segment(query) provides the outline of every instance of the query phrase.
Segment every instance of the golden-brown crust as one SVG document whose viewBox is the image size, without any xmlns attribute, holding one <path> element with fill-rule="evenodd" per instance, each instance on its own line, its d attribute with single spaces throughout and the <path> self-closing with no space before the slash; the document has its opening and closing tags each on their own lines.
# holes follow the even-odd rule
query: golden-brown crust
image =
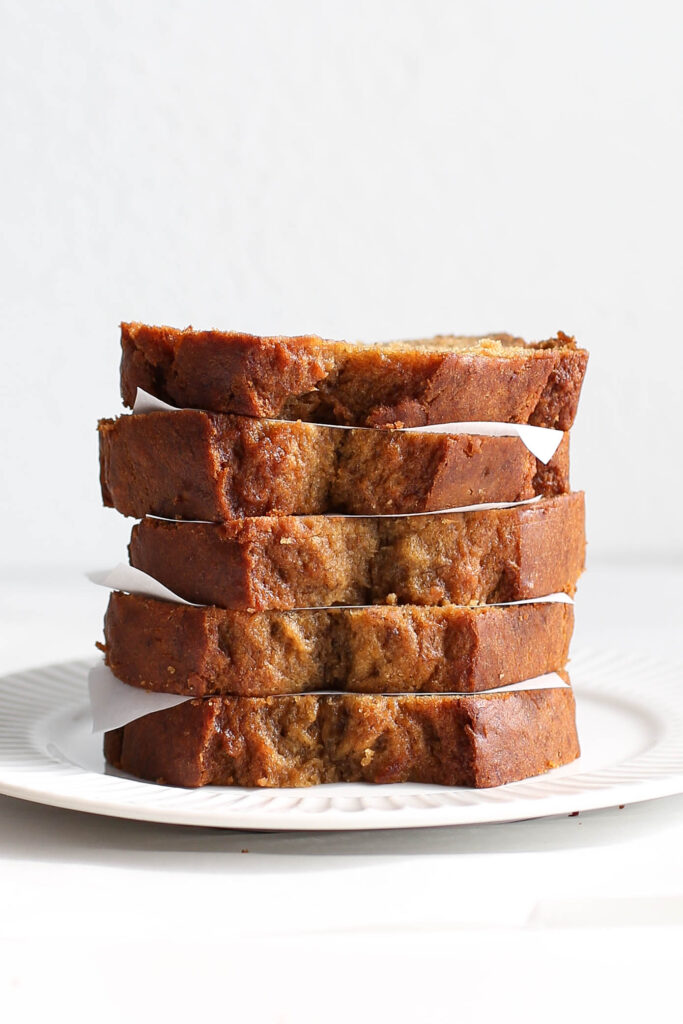
<svg viewBox="0 0 683 1024">
<path fill-rule="evenodd" d="M 180 330 L 124 322 L 122 329 L 121 391 L 126 406 L 133 406 L 137 386 L 176 405 L 240 414 L 367 426 L 394 425 L 414 426 L 432 423 L 480 420 L 522 422 L 568 430 L 573 422 L 589 355 L 561 332 L 556 338 L 533 345 L 502 335 L 471 339 L 449 339 L 376 345 L 327 341 L 316 336 L 266 338 L 232 332 Z"/>
<path fill-rule="evenodd" d="M 575 492 L 512 508 L 397 518 L 289 517 L 259 517 L 223 523 L 177 523 L 145 518 L 133 528 L 129 550 L 131 564 L 155 577 L 180 597 L 196 603 L 243 610 L 267 610 L 381 603 L 431 605 L 452 603 L 463 605 L 514 601 L 562 591 L 572 594 L 584 565 L 585 545 L 583 493 Z"/>
<path fill-rule="evenodd" d="M 267 787 L 299 787 L 329 782 L 358 781 L 377 783 L 414 782 L 487 788 L 536 775 L 572 761 L 579 756 L 573 693 L 570 687 L 461 697 L 441 695 L 371 696 L 350 694 L 265 697 L 215 697 L 188 701 L 172 709 L 149 715 L 104 735 L 105 758 L 114 766 L 139 777 L 176 786 L 231 785 Z"/>
<path fill-rule="evenodd" d="M 252 613 L 183 605 L 114 592 L 105 615 L 105 660 L 115 675 L 125 683 L 147 689 L 198 697 L 219 694 L 255 696 L 325 690 L 373 693 L 446 692 L 479 692 L 562 669 L 566 663 L 574 620 L 572 605 L 551 603 L 469 609 L 459 607 L 377 606 L 366 608 Z"/>
<path fill-rule="evenodd" d="M 239 517 L 267 515 L 313 515 L 333 512 L 368 515 L 413 513 L 479 503 L 525 500 L 539 494 L 559 494 L 569 490 L 568 433 L 548 466 L 535 459 L 519 438 L 468 435 L 416 434 L 396 431 L 340 429 L 299 422 L 272 421 L 184 410 L 99 421 L 102 496 L 104 503 L 135 519 L 150 514 L 173 518 L 221 521 Z"/>
</svg>

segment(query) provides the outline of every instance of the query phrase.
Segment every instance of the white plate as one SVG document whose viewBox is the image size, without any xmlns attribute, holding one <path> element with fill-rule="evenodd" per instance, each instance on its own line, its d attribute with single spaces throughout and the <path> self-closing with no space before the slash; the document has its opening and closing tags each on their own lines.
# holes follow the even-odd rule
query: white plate
<svg viewBox="0 0 683 1024">
<path fill-rule="evenodd" d="M 303 830 L 378 829 L 496 822 L 560 814 L 619 805 L 683 792 L 683 668 L 620 655 L 588 653 L 573 657 L 571 669 L 577 700 L 579 733 L 583 754 L 578 761 L 543 776 L 490 790 L 475 790 L 419 784 L 382 785 L 340 784 L 301 789 L 272 790 L 212 787 L 189 791 L 140 781 L 104 766 L 100 735 L 92 735 L 86 685 L 89 662 L 72 662 L 23 672 L 0 679 L 0 793 L 38 802 L 101 814 L 177 824 L 264 830 Z"/>
</svg>

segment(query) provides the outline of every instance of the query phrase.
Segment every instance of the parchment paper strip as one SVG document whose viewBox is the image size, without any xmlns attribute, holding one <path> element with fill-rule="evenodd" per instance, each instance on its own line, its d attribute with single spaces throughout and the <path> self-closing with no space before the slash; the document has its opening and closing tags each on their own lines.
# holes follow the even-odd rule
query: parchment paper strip
<svg viewBox="0 0 683 1024">
<path fill-rule="evenodd" d="M 318 518 L 349 519 L 373 519 L 390 518 L 395 519 L 424 517 L 476 511 L 484 511 L 511 508 L 533 504 L 541 500 L 542 495 L 537 495 L 529 499 L 511 502 L 493 502 L 447 508 L 424 512 L 406 513 L 369 514 L 365 513 L 350 514 L 337 512 L 321 514 Z M 204 523 L 213 521 L 202 520 L 174 519 L 152 514 L 147 514 L 146 519 L 157 519 L 178 524 L 189 523 Z M 289 516 L 288 518 L 311 518 L 310 515 Z"/>
<path fill-rule="evenodd" d="M 107 666 L 102 662 L 91 668 L 88 681 L 94 733 L 107 731 L 119 728 L 142 716 L 174 707 L 188 700 L 205 699 L 145 691 L 124 683 L 117 679 Z M 567 685 L 557 673 L 550 673 L 529 680 L 477 694 L 481 695 L 498 693 L 563 687 Z M 314 691 L 315 694 L 328 695 L 341 691 Z M 450 694 L 456 696 L 473 696 L 469 694 Z M 389 696 L 401 696 L 396 693 Z"/>
<path fill-rule="evenodd" d="M 455 422 L 405 428 L 395 428 L 401 433 L 473 434 L 481 436 L 509 436 L 518 437 L 535 457 L 545 464 L 553 457 L 563 437 L 563 431 L 526 424 L 477 421 Z M 178 411 L 178 407 L 168 404 L 138 388 L 133 409 L 133 414 L 144 414 L 157 411 Z M 378 428 L 357 427 L 335 424 L 312 424 L 340 430 L 374 430 Z M 286 422 L 272 419 L 268 422 Z"/>
</svg>

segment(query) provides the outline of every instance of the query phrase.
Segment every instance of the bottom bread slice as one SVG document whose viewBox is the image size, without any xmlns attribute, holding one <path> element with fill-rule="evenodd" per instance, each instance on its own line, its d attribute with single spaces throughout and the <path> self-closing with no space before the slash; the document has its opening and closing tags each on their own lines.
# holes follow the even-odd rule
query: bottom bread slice
<svg viewBox="0 0 683 1024">
<path fill-rule="evenodd" d="M 396 783 L 406 781 L 483 788 L 492 787 L 540 774 L 576 759 L 580 752 L 576 730 L 574 696 L 570 686 L 480 695 L 412 695 L 390 696 L 345 694 L 256 697 L 214 697 L 190 700 L 170 709 L 153 713 L 105 734 L 104 751 L 106 759 L 117 768 L 144 779 L 182 787 L 212 785 L 258 787 L 299 787 L 336 782 Z"/>
</svg>

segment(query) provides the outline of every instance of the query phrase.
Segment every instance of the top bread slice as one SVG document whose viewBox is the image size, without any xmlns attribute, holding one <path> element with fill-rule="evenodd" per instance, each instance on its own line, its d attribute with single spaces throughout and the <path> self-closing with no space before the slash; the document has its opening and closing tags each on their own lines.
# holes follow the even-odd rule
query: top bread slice
<svg viewBox="0 0 683 1024">
<path fill-rule="evenodd" d="M 177 406 L 256 416 L 364 426 L 416 426 L 448 422 L 487 421 L 516 422 L 568 430 L 574 421 L 588 356 L 569 336 L 560 333 L 553 339 L 531 344 L 507 335 L 471 338 L 445 336 L 421 341 L 369 344 L 328 341 L 315 336 L 263 337 L 233 332 L 183 330 L 132 323 L 122 323 L 121 392 L 125 404 L 132 408 L 138 387 Z"/>
</svg>

